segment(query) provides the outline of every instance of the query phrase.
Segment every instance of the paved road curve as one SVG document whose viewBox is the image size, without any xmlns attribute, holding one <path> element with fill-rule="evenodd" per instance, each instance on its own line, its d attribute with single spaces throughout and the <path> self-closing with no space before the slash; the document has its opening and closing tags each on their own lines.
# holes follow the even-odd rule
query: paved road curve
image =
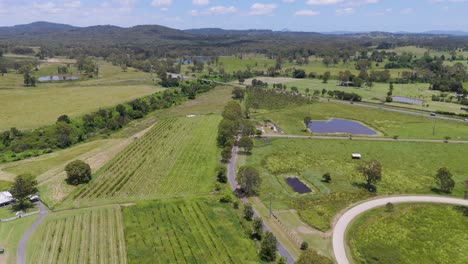
<svg viewBox="0 0 468 264">
<path fill-rule="evenodd" d="M 346 247 L 345 234 L 348 226 L 356 217 L 364 212 L 380 206 L 385 206 L 388 202 L 395 203 L 436 203 L 468 206 L 468 200 L 436 196 L 397 196 L 384 198 L 367 201 L 353 207 L 345 212 L 337 221 L 333 231 L 333 251 L 338 264 L 350 264 L 346 254 Z"/>
<path fill-rule="evenodd" d="M 232 152 L 232 157 L 228 165 L 227 172 L 229 180 L 231 187 L 234 191 L 236 190 L 238 185 L 236 180 L 235 177 L 235 166 L 237 157 L 238 147 L 234 145 Z M 278 253 L 285 258 L 286 258 L 288 264 L 292 264 L 294 263 L 294 259 L 290 253 L 285 249 L 284 245 L 279 242 L 278 243 L 277 245 L 278 249 Z M 246 198 L 242 198 L 241 200 L 244 204 L 248 203 L 248 202 Z M 254 210 L 254 217 L 259 217 L 259 213 Z M 264 230 L 266 231 L 270 230 L 268 228 L 264 223 Z"/>
<path fill-rule="evenodd" d="M 25 264 L 26 262 L 26 258 L 25 254 L 26 250 L 26 244 L 31 234 L 36 230 L 39 225 L 45 218 L 48 213 L 48 211 L 44 205 L 40 202 L 35 203 L 38 207 L 40 212 L 40 216 L 38 218 L 29 229 L 25 232 L 21 238 L 21 239 L 17 248 L 17 264 Z"/>
</svg>

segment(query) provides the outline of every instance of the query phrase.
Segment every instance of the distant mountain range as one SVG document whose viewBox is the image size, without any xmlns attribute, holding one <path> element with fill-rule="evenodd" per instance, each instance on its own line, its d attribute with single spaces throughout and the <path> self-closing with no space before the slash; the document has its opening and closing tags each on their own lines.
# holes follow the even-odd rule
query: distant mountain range
<svg viewBox="0 0 468 264">
<path fill-rule="evenodd" d="M 146 31 L 146 33 L 161 34 L 171 37 L 180 37 L 190 35 L 211 35 L 215 36 L 230 35 L 242 35 L 249 36 L 256 35 L 268 35 L 275 34 L 286 35 L 290 34 L 297 35 L 306 35 L 310 34 L 315 35 L 319 34 L 328 35 L 351 35 L 376 34 L 376 32 L 364 31 L 359 32 L 355 31 L 341 31 L 319 32 L 301 32 L 284 29 L 280 31 L 275 31 L 267 29 L 256 29 L 240 30 L 232 29 L 210 28 L 204 28 L 181 30 L 171 28 L 157 25 L 142 25 L 126 28 L 109 25 L 104 25 L 85 27 L 78 27 L 65 24 L 60 24 L 41 21 L 33 23 L 8 27 L 0 27 L 0 37 L 24 35 L 32 35 L 74 32 L 79 31 L 80 33 L 101 31 L 104 33 L 128 33 L 134 31 Z M 418 32 L 378 32 L 381 34 L 400 34 L 439 35 L 462 36 L 468 36 L 468 32 L 463 31 L 443 30 L 430 30 L 432 31 Z"/>
</svg>

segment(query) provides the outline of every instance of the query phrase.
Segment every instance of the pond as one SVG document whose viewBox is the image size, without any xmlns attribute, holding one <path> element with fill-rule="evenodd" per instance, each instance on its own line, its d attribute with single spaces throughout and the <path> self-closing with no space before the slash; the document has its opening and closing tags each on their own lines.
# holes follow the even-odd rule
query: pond
<svg viewBox="0 0 468 264">
<path fill-rule="evenodd" d="M 336 118 L 326 121 L 315 121 L 317 120 L 312 121 L 308 124 L 308 128 L 314 133 L 323 134 L 340 134 L 363 135 L 377 135 L 376 131 L 358 122 L 350 120 L 342 119 L 334 119 Z"/>
<path fill-rule="evenodd" d="M 295 177 L 289 177 L 285 179 L 286 182 L 296 193 L 303 194 L 312 192 L 312 190 L 299 179 Z"/>
<path fill-rule="evenodd" d="M 77 80 L 80 78 L 77 76 L 62 76 L 52 75 L 50 76 L 42 76 L 38 78 L 38 81 L 41 82 L 60 81 L 68 81 Z"/>
<path fill-rule="evenodd" d="M 399 96 L 393 96 L 392 98 L 394 102 L 397 102 L 411 104 L 421 104 L 424 102 L 421 100 L 407 97 Z"/>
</svg>

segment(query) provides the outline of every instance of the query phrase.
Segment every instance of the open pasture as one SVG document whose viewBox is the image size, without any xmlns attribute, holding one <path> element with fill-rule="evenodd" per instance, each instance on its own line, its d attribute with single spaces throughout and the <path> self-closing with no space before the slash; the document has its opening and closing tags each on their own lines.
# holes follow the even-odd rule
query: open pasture
<svg viewBox="0 0 468 264">
<path fill-rule="evenodd" d="M 348 119 L 358 121 L 381 133 L 383 136 L 388 137 L 398 136 L 402 138 L 436 139 L 443 140 L 447 136 L 454 140 L 468 140 L 468 123 L 464 122 L 454 122 L 431 118 L 429 114 L 426 116 L 416 116 L 387 111 L 380 109 L 372 109 L 360 106 L 331 102 L 317 102 L 305 106 L 293 107 L 280 110 L 275 110 L 271 111 L 263 110 L 251 114 L 252 117 L 259 121 L 270 119 L 277 125 L 287 134 L 311 134 L 304 132 L 304 117 L 310 116 L 312 120 L 328 120 L 334 118 Z M 433 129 L 435 122 L 435 131 Z"/>
<path fill-rule="evenodd" d="M 214 182 L 215 168 L 217 163 L 216 128 L 220 120 L 219 116 L 213 115 L 209 116 L 199 116 L 193 117 L 164 119 L 157 123 L 145 136 L 137 139 L 129 146 L 99 171 L 93 180 L 73 195 L 74 204 L 86 201 L 91 202 L 101 199 L 115 199 L 124 200 L 147 199 L 165 197 L 183 196 L 208 193 L 211 189 Z"/>
<path fill-rule="evenodd" d="M 403 204 L 405 205 L 395 205 L 393 212 L 389 212 L 384 208 L 375 209 L 366 213 L 358 218 L 352 225 L 347 234 L 349 246 L 355 263 L 377 263 L 381 264 L 400 263 L 404 264 L 417 263 L 425 264 L 434 263 L 465 263 L 468 258 L 468 244 L 465 240 L 468 236 L 468 219 L 463 215 L 462 211 L 453 206 L 426 204 Z"/>
<path fill-rule="evenodd" d="M 273 210 L 296 209 L 306 223 L 321 230 L 327 230 L 333 217 L 341 210 L 352 203 L 368 198 L 373 195 L 362 187 L 365 182 L 363 177 L 356 168 L 362 161 L 351 159 L 351 153 L 360 153 L 365 161 L 376 159 L 382 164 L 382 179 L 377 185 L 377 194 L 383 195 L 390 194 L 436 194 L 430 190 L 435 187 L 434 180 L 437 169 L 445 166 L 449 168 L 456 183 L 455 188 L 451 195 L 458 197 L 463 197 L 463 181 L 467 179 L 468 164 L 464 160 L 467 150 L 465 145 L 434 143 L 392 142 L 357 141 L 347 140 L 287 139 L 270 139 L 267 145 L 261 140 L 256 140 L 252 155 L 247 157 L 247 164 L 259 168 L 263 179 L 260 194 L 260 198 L 265 202 L 270 200 L 269 193 L 272 193 Z M 297 177 L 313 190 L 311 194 L 296 195 L 291 188 L 283 183 L 283 177 Z M 331 175 L 331 183 L 322 182 L 322 175 L 328 171 Z"/>
<path fill-rule="evenodd" d="M 97 207 L 90 209 L 73 210 L 50 214 L 34 233 L 27 245 L 27 252 L 26 259 L 27 263 L 127 263 L 126 258 L 126 248 L 125 244 L 123 223 L 121 211 L 118 206 L 107 206 L 105 207 Z"/>
<path fill-rule="evenodd" d="M 39 87 L 31 88 L 5 89 L 0 91 L 0 111 L 2 114 L 2 121 L 0 124 L 0 131 L 6 130 L 12 127 L 16 127 L 19 129 L 30 129 L 49 124 L 54 123 L 60 115 L 66 114 L 72 117 L 77 116 L 111 106 L 163 90 L 163 88 L 149 85 L 138 85 L 136 86 L 83 86 L 44 88 Z"/>
<path fill-rule="evenodd" d="M 37 219 L 38 215 L 33 215 L 27 217 L 8 222 L 2 222 L 0 225 L 0 247 L 5 249 L 4 253 L 0 255 L 0 263 L 11 264 L 16 264 L 16 251 L 20 238 L 33 223 Z"/>
<path fill-rule="evenodd" d="M 229 205 L 202 200 L 178 200 L 176 201 L 154 202 L 145 202 L 129 207 L 123 208 L 123 212 L 125 224 L 125 235 L 128 251 L 128 263 L 259 263 L 255 244 L 244 233 L 236 214 L 232 210 Z"/>
</svg>

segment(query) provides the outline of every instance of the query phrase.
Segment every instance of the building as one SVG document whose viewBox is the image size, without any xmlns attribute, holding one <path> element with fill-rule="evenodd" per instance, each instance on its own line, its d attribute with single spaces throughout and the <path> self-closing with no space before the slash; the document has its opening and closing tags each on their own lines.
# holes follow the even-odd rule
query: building
<svg viewBox="0 0 468 264">
<path fill-rule="evenodd" d="M 361 154 L 357 153 L 353 153 L 352 155 L 352 159 L 361 159 L 362 158 Z"/>
<path fill-rule="evenodd" d="M 14 201 L 14 199 L 11 193 L 7 191 L 2 191 L 4 192 L 0 192 L 0 207 L 6 206 L 10 204 Z"/>
</svg>

